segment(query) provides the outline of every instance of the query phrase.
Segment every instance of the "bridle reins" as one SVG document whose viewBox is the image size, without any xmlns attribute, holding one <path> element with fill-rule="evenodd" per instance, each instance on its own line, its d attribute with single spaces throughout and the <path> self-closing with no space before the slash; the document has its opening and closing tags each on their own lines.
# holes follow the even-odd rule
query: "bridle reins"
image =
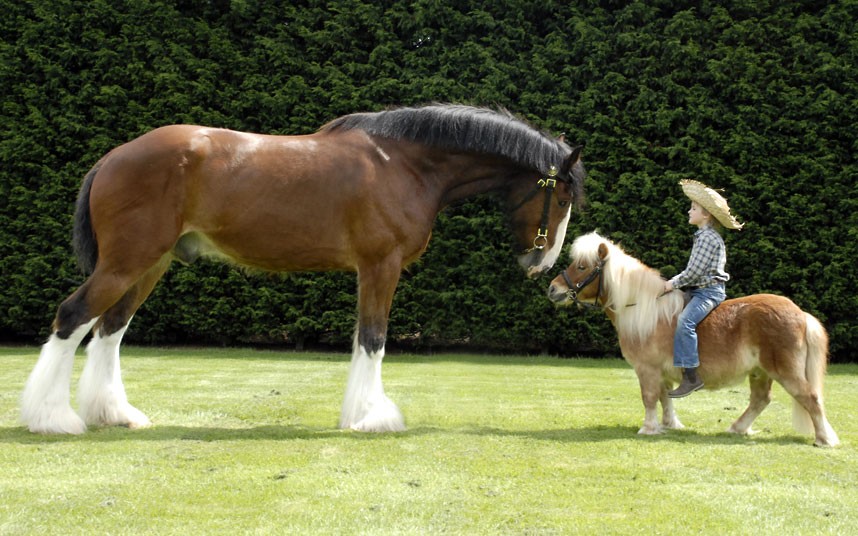
<svg viewBox="0 0 858 536">
<path fill-rule="evenodd" d="M 534 249 L 542 251 L 548 243 L 548 224 L 552 195 L 557 183 L 556 177 L 558 172 L 557 166 L 551 165 L 547 173 L 547 176 L 538 180 L 535 188 L 528 193 L 522 200 L 511 209 L 511 213 L 516 211 L 536 196 L 541 191 L 545 190 L 545 195 L 542 215 L 540 225 L 537 231 L 537 234 L 533 241 L 533 247 L 530 251 Z"/>
<path fill-rule="evenodd" d="M 601 275 L 605 264 L 605 260 L 600 259 L 592 271 L 582 280 L 578 284 L 573 283 L 566 270 L 563 270 L 561 274 L 568 288 L 567 293 L 567 298 L 573 300 L 577 305 L 589 308 L 603 308 L 599 303 L 603 288 L 602 279 Z M 598 278 L 598 289 L 593 303 L 582 302 L 578 298 L 578 293 L 592 283 Z"/>
</svg>

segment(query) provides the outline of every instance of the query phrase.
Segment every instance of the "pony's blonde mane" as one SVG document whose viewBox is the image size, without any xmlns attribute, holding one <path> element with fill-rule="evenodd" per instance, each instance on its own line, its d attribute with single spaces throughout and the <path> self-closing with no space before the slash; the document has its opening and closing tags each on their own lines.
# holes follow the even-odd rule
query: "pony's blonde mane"
<svg viewBox="0 0 858 536">
<path fill-rule="evenodd" d="M 625 253 L 619 246 L 593 232 L 576 239 L 571 247 L 571 257 L 574 264 L 584 263 L 593 266 L 599 261 L 599 245 L 604 244 L 608 250 L 602 275 L 603 292 L 606 300 L 605 307 L 615 312 L 615 324 L 619 337 L 627 337 L 637 340 L 643 340 L 651 335 L 660 320 L 669 321 L 681 312 L 683 305 L 682 292 L 673 292 L 660 298 L 663 291 L 664 281 L 658 272 Z"/>
</svg>

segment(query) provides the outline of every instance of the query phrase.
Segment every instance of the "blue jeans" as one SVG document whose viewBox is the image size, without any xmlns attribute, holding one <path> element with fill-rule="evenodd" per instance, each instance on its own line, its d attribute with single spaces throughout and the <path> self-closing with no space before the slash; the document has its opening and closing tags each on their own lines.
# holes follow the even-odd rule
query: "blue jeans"
<svg viewBox="0 0 858 536">
<path fill-rule="evenodd" d="M 691 291 L 691 299 L 679 316 L 674 338 L 674 366 L 684 368 L 695 368 L 699 366 L 698 343 L 696 327 L 710 312 L 726 298 L 725 287 L 722 283 L 711 287 L 695 289 Z"/>
</svg>

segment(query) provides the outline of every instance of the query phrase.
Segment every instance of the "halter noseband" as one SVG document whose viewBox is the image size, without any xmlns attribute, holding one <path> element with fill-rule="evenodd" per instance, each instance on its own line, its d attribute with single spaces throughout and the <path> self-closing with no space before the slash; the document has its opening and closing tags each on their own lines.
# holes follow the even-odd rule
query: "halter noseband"
<svg viewBox="0 0 858 536">
<path fill-rule="evenodd" d="M 599 308 L 599 299 L 601 295 L 603 286 L 601 274 L 605 264 L 605 260 L 600 260 L 592 271 L 581 281 L 577 284 L 572 283 L 566 269 L 561 274 L 568 287 L 567 293 L 567 297 L 576 303 L 577 305 L 589 308 Z M 592 304 L 591 303 L 581 302 L 578 298 L 578 293 L 593 282 L 598 277 L 598 286 L 597 293 Z"/>
<path fill-rule="evenodd" d="M 548 243 L 548 222 L 550 210 L 552 193 L 556 187 L 557 180 L 556 177 L 558 170 L 556 166 L 551 165 L 547 173 L 547 177 L 539 179 L 535 188 L 524 197 L 518 204 L 513 207 L 511 211 L 514 212 L 520 208 L 534 197 L 544 188 L 545 190 L 545 198 L 542 216 L 539 228 L 533 242 L 533 247 L 530 251 L 534 249 L 542 251 Z"/>
</svg>

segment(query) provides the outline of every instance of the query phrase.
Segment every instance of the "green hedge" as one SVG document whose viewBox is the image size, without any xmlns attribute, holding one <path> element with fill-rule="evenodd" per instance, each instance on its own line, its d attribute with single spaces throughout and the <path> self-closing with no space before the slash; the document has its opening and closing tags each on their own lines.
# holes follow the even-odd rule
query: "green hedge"
<svg viewBox="0 0 858 536">
<path fill-rule="evenodd" d="M 78 184 L 89 167 L 109 149 L 165 123 L 194 123 L 270 133 L 307 134 L 328 120 L 347 113 L 437 101 L 506 107 L 544 128 L 586 144 L 589 208 L 572 219 L 569 237 L 598 228 L 647 263 L 671 276 L 687 260 L 692 230 L 685 222 L 686 203 L 676 181 L 691 176 L 723 189 L 746 229 L 727 235 L 731 297 L 764 291 L 787 295 L 821 318 L 830 332 L 835 360 L 855 360 L 858 346 L 858 245 L 858 197 L 855 192 L 858 115 L 858 6 L 857 2 L 745 1 L 554 2 L 400 1 L 337 0 L 332 2 L 170 1 L 2 1 L 0 42 L 0 338 L 33 341 L 46 336 L 57 304 L 82 281 L 70 252 L 71 217 Z M 492 351 L 613 354 L 617 349 L 612 330 L 602 315 L 553 308 L 544 297 L 547 280 L 525 281 L 511 254 L 502 212 L 494 198 L 481 198 L 442 212 L 427 254 L 403 276 L 395 301 L 390 330 L 392 342 L 426 349 L 452 345 Z M 349 345 L 355 320 L 355 282 L 353 274 L 254 275 L 204 261 L 191 267 L 174 267 L 135 318 L 126 340 L 149 343 Z"/>
</svg>

